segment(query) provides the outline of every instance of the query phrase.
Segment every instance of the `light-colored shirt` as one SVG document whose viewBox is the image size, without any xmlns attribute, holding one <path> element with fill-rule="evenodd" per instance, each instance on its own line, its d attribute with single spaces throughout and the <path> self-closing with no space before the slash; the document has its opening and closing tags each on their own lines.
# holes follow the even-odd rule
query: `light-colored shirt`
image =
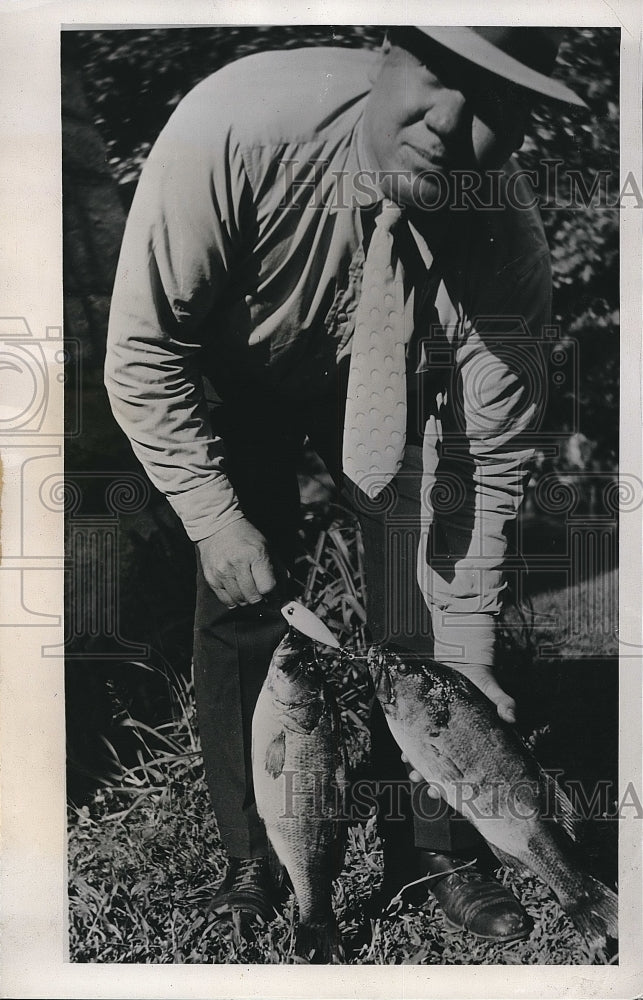
<svg viewBox="0 0 643 1000">
<path fill-rule="evenodd" d="M 323 48 L 259 54 L 237 61 L 203 81 L 183 99 L 158 139 L 143 170 L 126 227 L 111 307 L 105 377 L 113 411 L 153 483 L 166 495 L 195 542 L 244 516 L 225 472 L 224 443 L 211 431 L 203 379 L 205 375 L 221 400 L 259 389 L 294 404 L 327 397 L 336 381 L 336 371 L 350 351 L 369 211 L 354 205 L 355 179 L 360 170 L 361 120 L 378 54 L 365 51 Z M 493 619 L 500 609 L 507 522 L 514 518 L 522 496 L 525 464 L 532 455 L 544 391 L 538 342 L 549 317 L 551 285 L 549 253 L 537 211 L 510 207 L 505 196 L 509 167 L 502 179 L 503 208 L 490 211 L 453 210 L 453 225 L 437 247 L 432 245 L 431 212 L 411 213 L 411 240 L 404 259 L 407 282 L 407 321 L 415 325 L 409 348 L 409 370 L 423 374 L 419 382 L 424 438 L 423 542 L 418 557 L 418 582 L 433 615 L 437 656 L 454 661 L 492 663 Z M 440 502 L 443 489 L 454 490 L 455 503 Z M 525 204 L 529 194 L 521 181 L 515 189 Z"/>
</svg>

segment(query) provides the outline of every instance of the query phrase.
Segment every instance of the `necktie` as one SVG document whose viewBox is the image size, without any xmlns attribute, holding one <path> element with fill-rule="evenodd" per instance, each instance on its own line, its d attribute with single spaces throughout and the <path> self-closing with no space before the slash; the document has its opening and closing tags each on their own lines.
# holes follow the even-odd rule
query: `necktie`
<svg viewBox="0 0 643 1000">
<path fill-rule="evenodd" d="M 377 220 L 364 264 L 361 296 L 355 311 L 355 327 L 349 372 L 343 443 L 343 466 L 345 474 L 371 498 L 376 498 L 389 481 L 395 476 L 401 465 L 405 447 L 407 404 L 406 399 L 406 368 L 405 347 L 408 337 L 405 330 L 403 273 L 401 264 L 394 254 L 392 228 L 400 218 L 401 208 L 386 199 Z"/>
</svg>

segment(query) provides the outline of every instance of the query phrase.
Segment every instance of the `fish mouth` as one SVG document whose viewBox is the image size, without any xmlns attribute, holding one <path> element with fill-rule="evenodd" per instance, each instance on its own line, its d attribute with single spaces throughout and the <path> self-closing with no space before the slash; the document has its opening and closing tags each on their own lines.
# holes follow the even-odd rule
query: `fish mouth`
<svg viewBox="0 0 643 1000">
<path fill-rule="evenodd" d="M 383 705 L 391 704 L 393 700 L 393 694 L 390 677 L 386 661 L 386 656 L 383 650 L 375 646 L 369 650 L 367 658 L 367 664 L 375 692 L 379 701 Z"/>
<path fill-rule="evenodd" d="M 290 629 L 276 648 L 270 664 L 267 683 L 275 703 L 281 712 L 288 716 L 290 726 L 296 726 L 297 713 L 304 711 L 313 712 L 313 717 L 318 718 L 320 709 L 314 707 L 323 705 L 323 675 L 316 658 L 315 648 L 311 640 L 297 632 Z"/>
<path fill-rule="evenodd" d="M 286 635 L 282 638 L 273 655 L 275 665 L 285 674 L 289 676 L 297 675 L 305 670 L 309 671 L 316 663 L 314 646 L 310 639 L 293 629 L 289 629 Z"/>
</svg>

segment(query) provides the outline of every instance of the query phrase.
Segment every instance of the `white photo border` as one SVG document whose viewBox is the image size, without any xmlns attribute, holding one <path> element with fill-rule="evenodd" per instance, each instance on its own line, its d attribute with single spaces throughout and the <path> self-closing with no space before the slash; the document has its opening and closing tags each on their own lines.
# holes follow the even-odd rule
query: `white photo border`
<svg viewBox="0 0 643 1000">
<path fill-rule="evenodd" d="M 284 966 L 164 966 L 73 964 L 67 958 L 66 850 L 64 784 L 65 754 L 63 656 L 41 657 L 41 647 L 62 644 L 63 562 L 62 510 L 39 524 L 29 524 L 30 492 L 22 496 L 23 473 L 32 457 L 47 458 L 47 469 L 62 474 L 62 381 L 58 379 L 63 321 L 62 270 L 60 87 L 60 33 L 62 28 L 339 23 L 389 23 L 392 9 L 380 0 L 314 3 L 249 0 L 137 0 L 34 2 L 6 0 L 0 12 L 1 148 L 0 237 L 7 270 L 0 286 L 0 317 L 26 320 L 51 376 L 44 424 L 22 436 L 0 435 L 2 490 L 0 586 L 5 608 L 17 608 L 15 622 L 0 628 L 2 767 L 2 859 L 0 911 L 2 918 L 1 995 L 9 997 L 362 997 L 570 997 L 637 997 L 643 993 L 640 819 L 621 820 L 619 850 L 621 947 L 618 966 L 457 966 L 326 967 Z M 621 179 L 631 171 L 641 187 L 641 5 L 634 0 L 533 2 L 464 0 L 408 1 L 394 14 L 397 22 L 442 24 L 509 23 L 621 27 Z M 641 549 L 641 511 L 622 516 L 620 552 L 620 640 L 626 654 L 620 668 L 620 762 L 621 792 L 631 780 L 641 795 Z M 642 210 L 629 201 L 621 212 L 621 470 L 641 478 Z M 44 623 L 22 620 L 19 607 L 37 607 Z M 34 532 L 26 549 L 23 545 L 25 531 Z"/>
</svg>

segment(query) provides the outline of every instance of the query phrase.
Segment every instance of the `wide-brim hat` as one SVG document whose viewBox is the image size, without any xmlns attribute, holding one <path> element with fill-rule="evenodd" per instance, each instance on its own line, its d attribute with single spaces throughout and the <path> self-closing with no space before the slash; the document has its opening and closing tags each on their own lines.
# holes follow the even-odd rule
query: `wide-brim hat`
<svg viewBox="0 0 643 1000">
<path fill-rule="evenodd" d="M 584 101 L 573 91 L 557 79 L 552 79 L 550 74 L 554 66 L 559 45 L 565 30 L 553 27 L 466 26 L 418 26 L 419 30 L 444 47 L 483 68 L 521 87 L 541 95 L 547 99 L 581 107 L 587 107 Z"/>
</svg>

